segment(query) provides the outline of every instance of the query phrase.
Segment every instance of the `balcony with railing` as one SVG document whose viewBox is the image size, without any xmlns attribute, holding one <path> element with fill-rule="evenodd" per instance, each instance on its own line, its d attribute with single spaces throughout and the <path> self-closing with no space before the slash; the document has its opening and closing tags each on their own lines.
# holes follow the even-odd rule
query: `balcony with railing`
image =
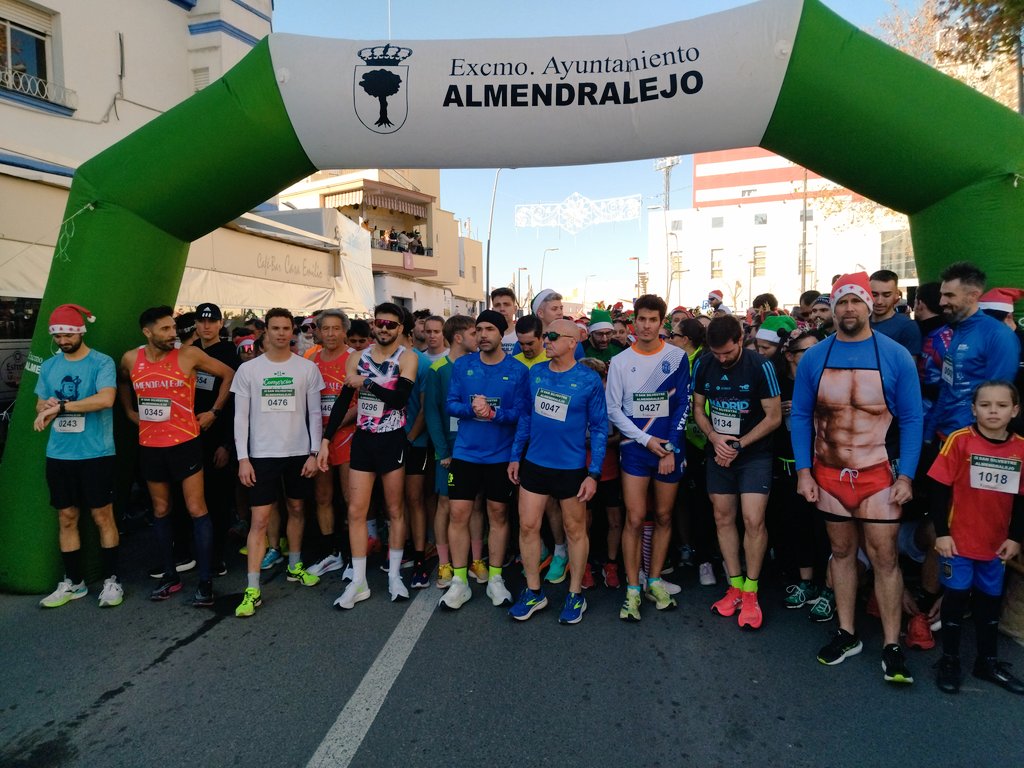
<svg viewBox="0 0 1024 768">
<path fill-rule="evenodd" d="M 70 89 L 26 72 L 0 65 L 0 92 L 9 92 L 13 94 L 17 94 L 64 108 L 69 111 L 77 110 L 78 104 L 77 93 Z"/>
</svg>

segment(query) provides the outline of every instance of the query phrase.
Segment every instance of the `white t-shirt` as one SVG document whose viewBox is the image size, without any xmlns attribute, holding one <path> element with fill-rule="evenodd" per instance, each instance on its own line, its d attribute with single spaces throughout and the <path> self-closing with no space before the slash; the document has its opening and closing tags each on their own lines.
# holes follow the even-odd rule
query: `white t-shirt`
<svg viewBox="0 0 1024 768">
<path fill-rule="evenodd" d="M 325 385 L 317 364 L 292 353 L 286 362 L 273 362 L 265 354 L 243 363 L 238 369 L 232 382 L 231 392 L 235 394 L 234 436 L 239 459 L 301 456 L 317 452 L 321 446 L 322 420 L 320 410 L 320 394 Z"/>
</svg>

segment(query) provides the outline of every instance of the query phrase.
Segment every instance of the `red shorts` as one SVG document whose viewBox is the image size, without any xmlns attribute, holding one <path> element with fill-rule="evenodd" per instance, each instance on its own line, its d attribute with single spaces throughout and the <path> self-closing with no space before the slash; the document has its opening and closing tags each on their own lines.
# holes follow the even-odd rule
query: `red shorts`
<svg viewBox="0 0 1024 768">
<path fill-rule="evenodd" d="M 825 491 L 835 498 L 848 510 L 852 513 L 858 510 L 864 500 L 893 485 L 895 480 L 890 463 L 886 461 L 861 469 L 841 468 L 833 467 L 820 463 L 815 457 L 812 468 L 812 474 L 817 484 Z"/>
<path fill-rule="evenodd" d="M 351 457 L 351 448 L 355 430 L 355 424 L 342 428 L 337 431 L 329 445 L 329 452 L 328 457 L 330 466 L 338 466 L 342 464 L 350 463 Z"/>
</svg>

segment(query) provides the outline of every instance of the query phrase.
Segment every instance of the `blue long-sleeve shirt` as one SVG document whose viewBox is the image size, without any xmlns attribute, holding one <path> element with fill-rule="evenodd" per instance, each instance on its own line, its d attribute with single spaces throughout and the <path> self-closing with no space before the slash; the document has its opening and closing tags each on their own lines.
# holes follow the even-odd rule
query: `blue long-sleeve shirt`
<svg viewBox="0 0 1024 768">
<path fill-rule="evenodd" d="M 915 364 L 911 356 L 903 346 L 882 334 L 874 333 L 872 338 L 855 342 L 845 342 L 833 337 L 808 349 L 801 358 L 797 370 L 791 408 L 790 425 L 796 470 L 811 468 L 814 439 L 814 415 L 819 383 L 825 369 L 826 356 L 829 369 L 857 369 L 878 370 L 880 365 L 886 405 L 895 418 L 899 428 L 899 475 L 914 478 L 920 456 L 923 421 L 920 387 Z"/>
<path fill-rule="evenodd" d="M 945 436 L 974 422 L 971 405 L 975 388 L 983 382 L 994 378 L 1014 382 L 1020 358 L 1020 345 L 1011 328 L 980 311 L 954 325 L 952 339 L 943 360 L 942 379 L 930 422 L 938 434 Z M 931 440 L 935 435 L 926 433 L 925 438 Z"/>
<path fill-rule="evenodd" d="M 489 365 L 482 362 L 479 353 L 472 353 L 455 360 L 446 402 L 447 413 L 459 420 L 453 456 L 460 460 L 483 464 L 509 462 L 517 419 L 528 412 L 526 400 L 529 390 L 527 384 L 527 367 L 507 354 L 499 363 Z M 477 419 L 473 413 L 472 400 L 475 395 L 483 395 L 495 412 L 494 419 Z"/>
<path fill-rule="evenodd" d="M 603 382 L 595 371 L 579 364 L 563 372 L 551 371 L 549 360 L 532 367 L 529 372 L 529 409 L 518 422 L 511 453 L 512 461 L 521 461 L 525 448 L 527 461 L 546 468 L 571 470 L 587 466 L 588 472 L 599 474 L 607 447 L 608 421 Z M 592 449 L 589 466 L 587 462 L 587 428 Z"/>
</svg>

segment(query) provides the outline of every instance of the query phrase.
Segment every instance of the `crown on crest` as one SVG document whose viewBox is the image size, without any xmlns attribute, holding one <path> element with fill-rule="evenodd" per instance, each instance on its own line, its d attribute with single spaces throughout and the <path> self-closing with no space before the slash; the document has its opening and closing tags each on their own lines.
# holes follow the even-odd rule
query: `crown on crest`
<svg viewBox="0 0 1024 768">
<path fill-rule="evenodd" d="M 374 66 L 393 66 L 400 63 L 412 55 L 411 49 L 386 43 L 388 44 L 374 46 L 365 48 L 358 51 L 358 55 L 367 65 Z"/>
</svg>

